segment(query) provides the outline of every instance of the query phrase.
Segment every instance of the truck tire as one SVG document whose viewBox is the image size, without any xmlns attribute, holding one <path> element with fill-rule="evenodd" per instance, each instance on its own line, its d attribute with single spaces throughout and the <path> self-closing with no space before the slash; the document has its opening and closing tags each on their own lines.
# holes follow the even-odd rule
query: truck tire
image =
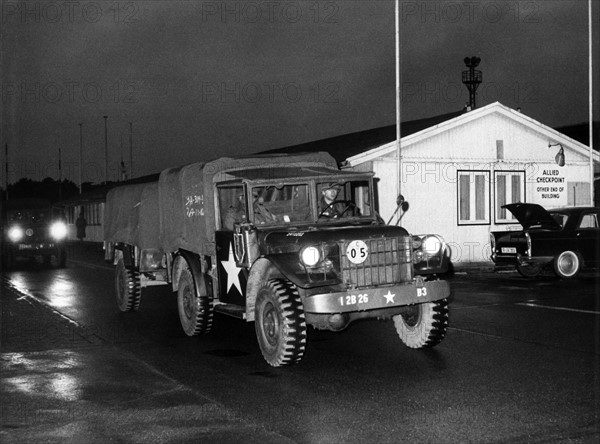
<svg viewBox="0 0 600 444">
<path fill-rule="evenodd" d="M 141 292 L 139 272 L 126 268 L 123 259 L 119 259 L 116 266 L 115 273 L 116 298 L 119 309 L 124 312 L 135 310 L 139 309 L 141 298 Z"/>
<path fill-rule="evenodd" d="M 581 268 L 581 259 L 579 255 L 575 252 L 569 250 L 563 252 L 554 259 L 554 270 L 556 275 L 560 278 L 565 279 L 569 279 L 575 277 L 579 272 Z"/>
<path fill-rule="evenodd" d="M 448 316 L 447 299 L 438 301 L 422 303 L 411 306 L 409 310 L 393 317 L 395 327 L 400 338 L 405 345 L 411 348 L 417 349 L 427 347 L 432 347 L 440 343 L 445 336 L 448 326 Z"/>
<path fill-rule="evenodd" d="M 517 268 L 518 273 L 522 276 L 528 278 L 532 278 L 536 277 L 540 274 L 542 270 L 542 266 L 538 264 L 534 264 L 526 265 L 517 264 L 516 268 Z"/>
<path fill-rule="evenodd" d="M 206 295 L 198 294 L 195 287 L 193 277 L 190 269 L 186 267 L 181 274 L 177 291 L 177 299 L 180 322 L 185 333 L 189 336 L 194 336 L 209 333 L 212 327 L 213 313 L 213 307 L 210 298 Z"/>
<path fill-rule="evenodd" d="M 272 279 L 265 283 L 258 292 L 255 307 L 255 329 L 260 349 L 266 362 L 272 366 L 277 367 L 300 362 L 305 350 L 307 334 L 305 316 L 302 303 L 296 287 L 286 279 Z"/>
</svg>

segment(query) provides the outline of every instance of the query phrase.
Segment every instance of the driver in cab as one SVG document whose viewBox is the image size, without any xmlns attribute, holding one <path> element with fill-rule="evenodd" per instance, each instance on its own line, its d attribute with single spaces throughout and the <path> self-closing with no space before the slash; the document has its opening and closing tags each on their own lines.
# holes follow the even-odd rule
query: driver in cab
<svg viewBox="0 0 600 444">
<path fill-rule="evenodd" d="M 341 184 L 337 183 L 327 183 L 321 190 L 321 196 L 319 200 L 318 209 L 319 218 L 338 218 L 344 216 L 353 216 L 356 210 L 354 205 L 351 201 L 337 200 L 337 198 L 341 188 Z"/>
</svg>

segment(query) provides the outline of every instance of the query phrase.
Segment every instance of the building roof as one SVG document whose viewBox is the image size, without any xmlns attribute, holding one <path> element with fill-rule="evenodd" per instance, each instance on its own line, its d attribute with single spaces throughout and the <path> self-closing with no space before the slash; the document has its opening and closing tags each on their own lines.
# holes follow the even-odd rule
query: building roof
<svg viewBox="0 0 600 444">
<path fill-rule="evenodd" d="M 589 147 L 578 141 L 518 111 L 505 106 L 497 102 L 482 107 L 459 115 L 406 136 L 402 136 L 401 143 L 402 149 L 410 149 L 410 145 L 447 131 L 488 115 L 497 113 L 533 129 L 556 143 L 561 143 L 567 149 L 572 150 L 583 156 L 589 156 Z M 395 140 L 348 157 L 347 160 L 350 165 L 357 165 L 389 154 L 397 150 L 397 145 Z M 596 150 L 593 154 L 596 172 L 600 172 L 600 154 Z"/>
<path fill-rule="evenodd" d="M 367 130 L 309 142 L 297 145 L 279 148 L 262 152 L 261 154 L 284 153 L 294 153 L 324 151 L 328 152 L 340 163 L 353 156 L 396 140 L 396 124 L 382 127 Z M 457 117 L 464 114 L 464 110 L 454 112 L 412 121 L 402 122 L 401 127 L 401 136 L 405 137 Z"/>
<path fill-rule="evenodd" d="M 125 181 L 121 182 L 111 182 L 104 184 L 94 185 L 88 190 L 83 193 L 61 201 L 54 204 L 55 207 L 65 207 L 71 205 L 78 205 L 97 202 L 105 202 L 107 194 L 110 190 L 118 186 L 153 182 L 157 182 L 160 174 L 150 174 L 152 175 L 143 176 Z"/>
</svg>

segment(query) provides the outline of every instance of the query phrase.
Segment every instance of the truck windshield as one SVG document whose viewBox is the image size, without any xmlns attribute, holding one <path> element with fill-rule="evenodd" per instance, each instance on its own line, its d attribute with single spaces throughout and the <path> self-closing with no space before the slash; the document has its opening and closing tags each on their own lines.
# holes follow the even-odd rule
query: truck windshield
<svg viewBox="0 0 600 444">
<path fill-rule="evenodd" d="M 368 180 L 353 180 L 349 181 L 330 181 L 317 183 L 318 209 L 318 220 L 323 221 L 356 217 L 371 216 L 372 210 L 370 203 L 370 189 Z"/>
<path fill-rule="evenodd" d="M 312 220 L 312 214 L 310 200 L 309 188 L 307 184 L 291 184 L 289 185 L 273 186 L 273 185 L 252 187 L 253 211 L 253 220 L 256 225 L 280 223 L 308 222 Z"/>
<path fill-rule="evenodd" d="M 8 217 L 9 221 L 16 222 L 39 223 L 44 222 L 48 219 L 49 215 L 49 211 L 41 210 L 23 210 L 19 211 L 11 212 Z"/>
<path fill-rule="evenodd" d="M 288 223 L 308 223 L 316 221 L 322 223 L 344 219 L 366 217 L 371 218 L 373 211 L 370 204 L 370 181 L 366 179 L 338 181 L 330 180 L 316 183 L 316 189 L 313 194 L 316 198 L 317 213 L 313 214 L 313 206 L 310 201 L 311 197 L 308 184 L 299 184 L 256 186 L 252 187 L 252 220 L 257 225 Z"/>
</svg>

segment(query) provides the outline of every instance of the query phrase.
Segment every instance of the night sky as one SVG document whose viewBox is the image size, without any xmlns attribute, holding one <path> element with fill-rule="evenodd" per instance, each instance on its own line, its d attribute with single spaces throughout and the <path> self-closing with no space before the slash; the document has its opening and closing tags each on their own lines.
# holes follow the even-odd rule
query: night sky
<svg viewBox="0 0 600 444">
<path fill-rule="evenodd" d="M 66 1 L 2 1 L 2 187 L 5 183 L 4 146 L 8 144 L 9 183 L 24 177 L 40 180 L 47 176 L 58 178 L 58 148 L 62 153 L 62 176 L 79 183 L 79 123 L 83 123 L 83 181 L 104 181 L 104 114 L 108 116 L 109 181 L 118 179 L 122 156 L 129 174 L 129 121 L 133 129 L 133 177 L 159 172 L 164 168 L 220 156 L 251 153 L 393 124 L 395 120 L 394 2 L 385 0 L 303 1 Z M 498 101 L 555 128 L 588 121 L 588 2 L 584 0 L 537 1 L 401 1 L 403 120 L 412 120 L 460 110 L 468 100 L 468 91 L 460 82 L 466 56 L 480 56 L 483 81 L 477 98 L 479 106 Z M 594 3 L 597 24 L 599 5 Z"/>
</svg>

